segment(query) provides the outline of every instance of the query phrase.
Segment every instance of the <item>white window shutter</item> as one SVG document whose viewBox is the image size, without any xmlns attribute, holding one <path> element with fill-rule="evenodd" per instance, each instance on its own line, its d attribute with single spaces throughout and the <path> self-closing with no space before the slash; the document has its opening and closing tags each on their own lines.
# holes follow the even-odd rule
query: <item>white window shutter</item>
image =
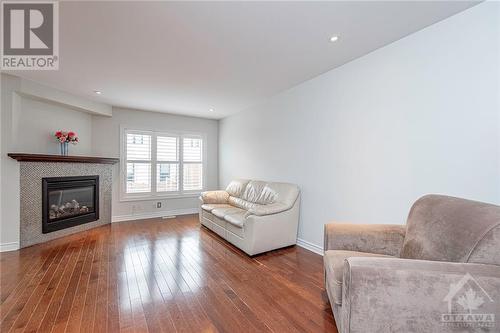
<svg viewBox="0 0 500 333">
<path fill-rule="evenodd" d="M 151 135 L 135 133 L 127 133 L 126 138 L 126 193 L 143 193 L 151 192 Z"/>
<path fill-rule="evenodd" d="M 203 190 L 204 186 L 204 143 L 202 137 L 198 135 L 185 135 L 136 130 L 125 130 L 123 140 L 123 173 L 122 178 L 124 186 L 120 195 L 132 198 L 153 198 L 164 195 L 181 195 L 185 193 L 189 194 Z"/>
<path fill-rule="evenodd" d="M 179 191 L 179 150 L 178 137 L 174 136 L 163 136 L 157 135 L 157 153 L 156 180 L 157 192 L 174 192 Z"/>
<path fill-rule="evenodd" d="M 193 137 L 183 137 L 183 189 L 186 191 L 194 191 L 203 189 L 203 146 L 202 148 L 203 142 L 201 138 Z"/>
</svg>

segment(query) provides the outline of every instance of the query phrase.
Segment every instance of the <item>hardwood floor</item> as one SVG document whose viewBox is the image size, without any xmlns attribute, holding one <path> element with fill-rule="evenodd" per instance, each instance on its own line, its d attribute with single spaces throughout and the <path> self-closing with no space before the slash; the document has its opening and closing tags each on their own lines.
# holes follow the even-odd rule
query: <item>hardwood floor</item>
<svg viewBox="0 0 500 333">
<path fill-rule="evenodd" d="M 1 254 L 1 303 L 0 307 L 2 332 L 208 332 L 337 332 L 332 314 L 323 289 L 322 257 L 299 247 L 293 247 L 275 251 L 251 258 L 199 225 L 196 214 L 166 220 L 156 219 L 117 223 L 20 250 Z"/>
</svg>

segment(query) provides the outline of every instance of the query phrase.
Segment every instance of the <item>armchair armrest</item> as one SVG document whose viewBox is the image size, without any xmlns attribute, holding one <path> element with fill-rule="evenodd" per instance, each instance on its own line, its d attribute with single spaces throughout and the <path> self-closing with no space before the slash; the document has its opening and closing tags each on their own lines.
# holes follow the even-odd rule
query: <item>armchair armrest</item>
<svg viewBox="0 0 500 333">
<path fill-rule="evenodd" d="M 463 314 L 483 314 L 482 322 L 473 324 L 494 324 L 496 318 L 498 328 L 500 313 L 500 266 L 468 263 L 458 263 L 392 258 L 371 258 L 351 257 L 344 262 L 344 270 L 341 321 L 341 333 L 370 332 L 410 332 L 423 330 L 427 332 L 459 332 L 464 326 L 456 326 L 463 324 L 463 317 L 452 315 Z M 474 293 L 475 306 L 466 309 L 460 303 L 466 306 L 468 303 L 459 301 L 459 297 L 471 289 Z M 490 317 L 483 316 L 491 313 Z"/>
<path fill-rule="evenodd" d="M 262 216 L 275 214 L 280 213 L 292 208 L 292 206 L 289 206 L 283 203 L 271 203 L 273 204 L 263 205 L 257 205 L 253 207 L 252 207 L 248 210 L 247 215 L 253 215 Z"/>
<path fill-rule="evenodd" d="M 200 198 L 203 204 L 223 204 L 227 203 L 229 198 L 229 194 L 225 191 L 221 190 L 216 190 L 218 191 L 210 191 L 202 192 L 200 196 Z"/>
<path fill-rule="evenodd" d="M 324 235 L 324 250 L 341 250 L 366 252 L 396 256 L 398 256 L 403 244 L 406 228 L 402 225 L 378 224 L 358 224 L 336 223 L 325 224 Z"/>
</svg>

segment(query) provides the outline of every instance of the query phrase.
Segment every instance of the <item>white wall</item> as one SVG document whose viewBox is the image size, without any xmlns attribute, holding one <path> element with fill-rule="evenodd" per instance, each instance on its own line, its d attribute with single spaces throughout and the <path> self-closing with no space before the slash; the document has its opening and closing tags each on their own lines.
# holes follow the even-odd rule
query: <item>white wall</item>
<svg viewBox="0 0 500 333">
<path fill-rule="evenodd" d="M 92 141 L 91 131 L 92 117 L 90 114 L 47 103 L 29 98 L 21 97 L 20 101 L 21 105 L 20 111 L 18 115 L 17 124 L 13 134 L 15 141 L 13 144 L 15 152 L 59 154 L 59 145 L 53 135 L 58 130 L 72 130 L 78 135 L 80 142 L 75 145 L 69 144 L 69 153 L 72 155 L 88 155 L 91 153 Z"/>
<path fill-rule="evenodd" d="M 303 189 L 299 238 L 320 247 L 323 239 L 323 224 L 333 220 L 357 223 L 404 223 L 411 204 L 424 193 L 441 193 L 500 204 L 500 87 L 499 83 L 500 53 L 500 3 L 488 1 L 273 97 L 263 104 L 222 120 L 220 124 L 219 149 L 220 185 L 225 186 L 232 179 L 238 177 L 297 183 Z"/>
<path fill-rule="evenodd" d="M 0 190 L 1 194 L 0 225 L 0 251 L 16 249 L 19 245 L 19 229 L 20 223 L 19 204 L 19 168 L 18 163 L 7 156 L 7 153 L 12 151 L 11 148 L 13 144 L 12 140 L 13 118 L 13 110 L 15 106 L 19 104 L 19 98 L 14 92 L 20 87 L 20 80 L 10 76 L 1 74 L 1 130 L 0 134 L 1 140 L 1 157 L 0 155 L 1 172 L 0 176 L 1 182 L 1 186 Z"/>
<path fill-rule="evenodd" d="M 124 126 L 133 129 L 141 129 L 163 131 L 184 131 L 201 133 L 206 135 L 207 163 L 206 177 L 207 189 L 216 189 L 218 185 L 218 121 L 200 118 L 119 108 L 113 107 L 113 117 L 92 116 L 93 154 L 98 156 L 115 157 L 120 157 L 120 127 Z M 113 220 L 116 221 L 137 218 L 149 217 L 196 212 L 198 203 L 197 195 L 186 198 L 175 198 L 159 200 L 133 201 L 127 201 L 121 202 L 119 196 L 119 165 L 114 168 L 112 212 Z M 162 202 L 162 208 L 156 208 L 156 201 Z"/>
</svg>

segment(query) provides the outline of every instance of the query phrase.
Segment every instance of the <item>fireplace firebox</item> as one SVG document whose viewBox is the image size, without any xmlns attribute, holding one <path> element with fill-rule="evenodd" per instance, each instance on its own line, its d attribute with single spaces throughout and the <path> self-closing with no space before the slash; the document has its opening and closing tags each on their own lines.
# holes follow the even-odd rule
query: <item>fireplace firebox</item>
<svg viewBox="0 0 500 333">
<path fill-rule="evenodd" d="M 99 176 L 80 176 L 76 177 L 54 177 L 42 179 L 42 233 L 47 233 L 95 221 L 99 219 Z"/>
</svg>

